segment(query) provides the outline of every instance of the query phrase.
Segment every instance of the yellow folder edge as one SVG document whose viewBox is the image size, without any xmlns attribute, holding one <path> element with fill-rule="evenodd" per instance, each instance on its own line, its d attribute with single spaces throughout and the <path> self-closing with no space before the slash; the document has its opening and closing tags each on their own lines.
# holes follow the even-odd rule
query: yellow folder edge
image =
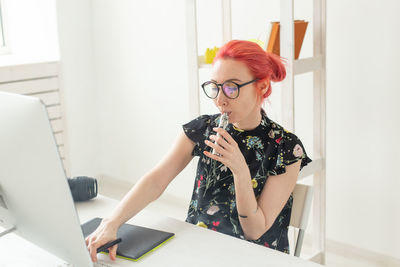
<svg viewBox="0 0 400 267">
<path fill-rule="evenodd" d="M 140 257 L 136 259 L 130 258 L 125 257 L 117 255 L 116 257 L 118 258 L 127 259 L 125 260 L 135 261 L 135 262 L 140 260 L 141 259 L 145 256 L 154 251 L 163 245 L 170 240 L 176 236 L 174 235 L 172 236 L 157 246 L 150 250 L 146 253 L 144 254 Z M 106 252 L 102 252 L 100 253 L 108 255 L 110 253 Z"/>
</svg>

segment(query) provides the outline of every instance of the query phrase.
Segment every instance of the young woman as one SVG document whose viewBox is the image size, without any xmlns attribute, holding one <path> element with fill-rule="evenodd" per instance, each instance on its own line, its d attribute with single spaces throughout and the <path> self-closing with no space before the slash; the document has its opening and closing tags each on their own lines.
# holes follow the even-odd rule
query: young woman
<svg viewBox="0 0 400 267">
<path fill-rule="evenodd" d="M 271 81 L 278 82 L 285 78 L 286 72 L 280 58 L 265 51 L 254 42 L 233 40 L 221 47 L 213 62 L 211 81 L 204 82 L 202 86 L 205 93 L 214 103 L 221 113 L 213 115 L 203 115 L 183 125 L 183 131 L 170 151 L 158 165 L 142 178 L 121 201 L 111 216 L 103 220 L 97 230 L 85 239 L 93 261 L 96 261 L 96 249 L 107 242 L 115 239 L 118 227 L 134 216 L 148 204 L 158 198 L 170 183 L 195 156 L 199 157 L 193 193 L 186 221 L 193 224 L 240 238 L 268 247 L 289 253 L 288 238 L 287 234 L 292 204 L 292 194 L 300 169 L 311 161 L 308 157 L 300 140 L 294 135 L 267 117 L 266 113 L 261 107 L 263 100 L 271 94 Z M 229 118 L 229 123 L 226 129 L 218 128 L 221 117 L 225 112 Z M 117 246 L 109 249 L 111 259 L 115 259 Z"/>
</svg>

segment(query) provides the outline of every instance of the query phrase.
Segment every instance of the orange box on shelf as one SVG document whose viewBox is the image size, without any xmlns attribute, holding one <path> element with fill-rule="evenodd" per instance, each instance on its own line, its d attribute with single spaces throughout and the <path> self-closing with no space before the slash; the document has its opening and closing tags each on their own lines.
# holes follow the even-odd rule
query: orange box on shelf
<svg viewBox="0 0 400 267">
<path fill-rule="evenodd" d="M 294 30 L 295 34 L 294 39 L 295 49 L 294 54 L 295 52 L 295 59 L 298 59 L 304 38 L 305 34 L 308 24 L 309 23 L 303 20 L 295 20 L 294 23 Z M 271 22 L 271 30 L 267 47 L 267 51 L 273 53 L 277 55 L 280 55 L 280 23 L 278 22 Z"/>
</svg>

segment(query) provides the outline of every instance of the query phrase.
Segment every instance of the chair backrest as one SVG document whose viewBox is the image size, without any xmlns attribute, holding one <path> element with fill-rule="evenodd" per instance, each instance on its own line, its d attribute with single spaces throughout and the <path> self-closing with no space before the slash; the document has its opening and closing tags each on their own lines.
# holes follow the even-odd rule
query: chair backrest
<svg viewBox="0 0 400 267">
<path fill-rule="evenodd" d="M 313 194 L 313 190 L 312 186 L 301 184 L 296 184 L 296 185 L 293 191 L 293 203 L 290 224 L 292 226 L 299 229 L 296 245 L 295 252 L 295 256 L 299 257 L 300 255 L 302 245 L 304 236 L 304 232 L 307 226 L 308 222 L 309 213 L 311 209 L 312 198 Z"/>
</svg>

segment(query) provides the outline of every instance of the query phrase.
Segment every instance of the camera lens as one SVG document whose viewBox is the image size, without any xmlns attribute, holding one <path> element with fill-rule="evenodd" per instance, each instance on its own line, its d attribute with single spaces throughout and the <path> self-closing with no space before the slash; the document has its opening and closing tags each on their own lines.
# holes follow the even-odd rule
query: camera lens
<svg viewBox="0 0 400 267">
<path fill-rule="evenodd" d="M 97 180 L 94 178 L 89 177 L 85 176 L 77 176 L 79 177 L 69 178 L 68 177 L 68 181 L 70 188 L 74 201 L 85 201 L 93 198 L 97 196 L 98 189 Z"/>
</svg>

